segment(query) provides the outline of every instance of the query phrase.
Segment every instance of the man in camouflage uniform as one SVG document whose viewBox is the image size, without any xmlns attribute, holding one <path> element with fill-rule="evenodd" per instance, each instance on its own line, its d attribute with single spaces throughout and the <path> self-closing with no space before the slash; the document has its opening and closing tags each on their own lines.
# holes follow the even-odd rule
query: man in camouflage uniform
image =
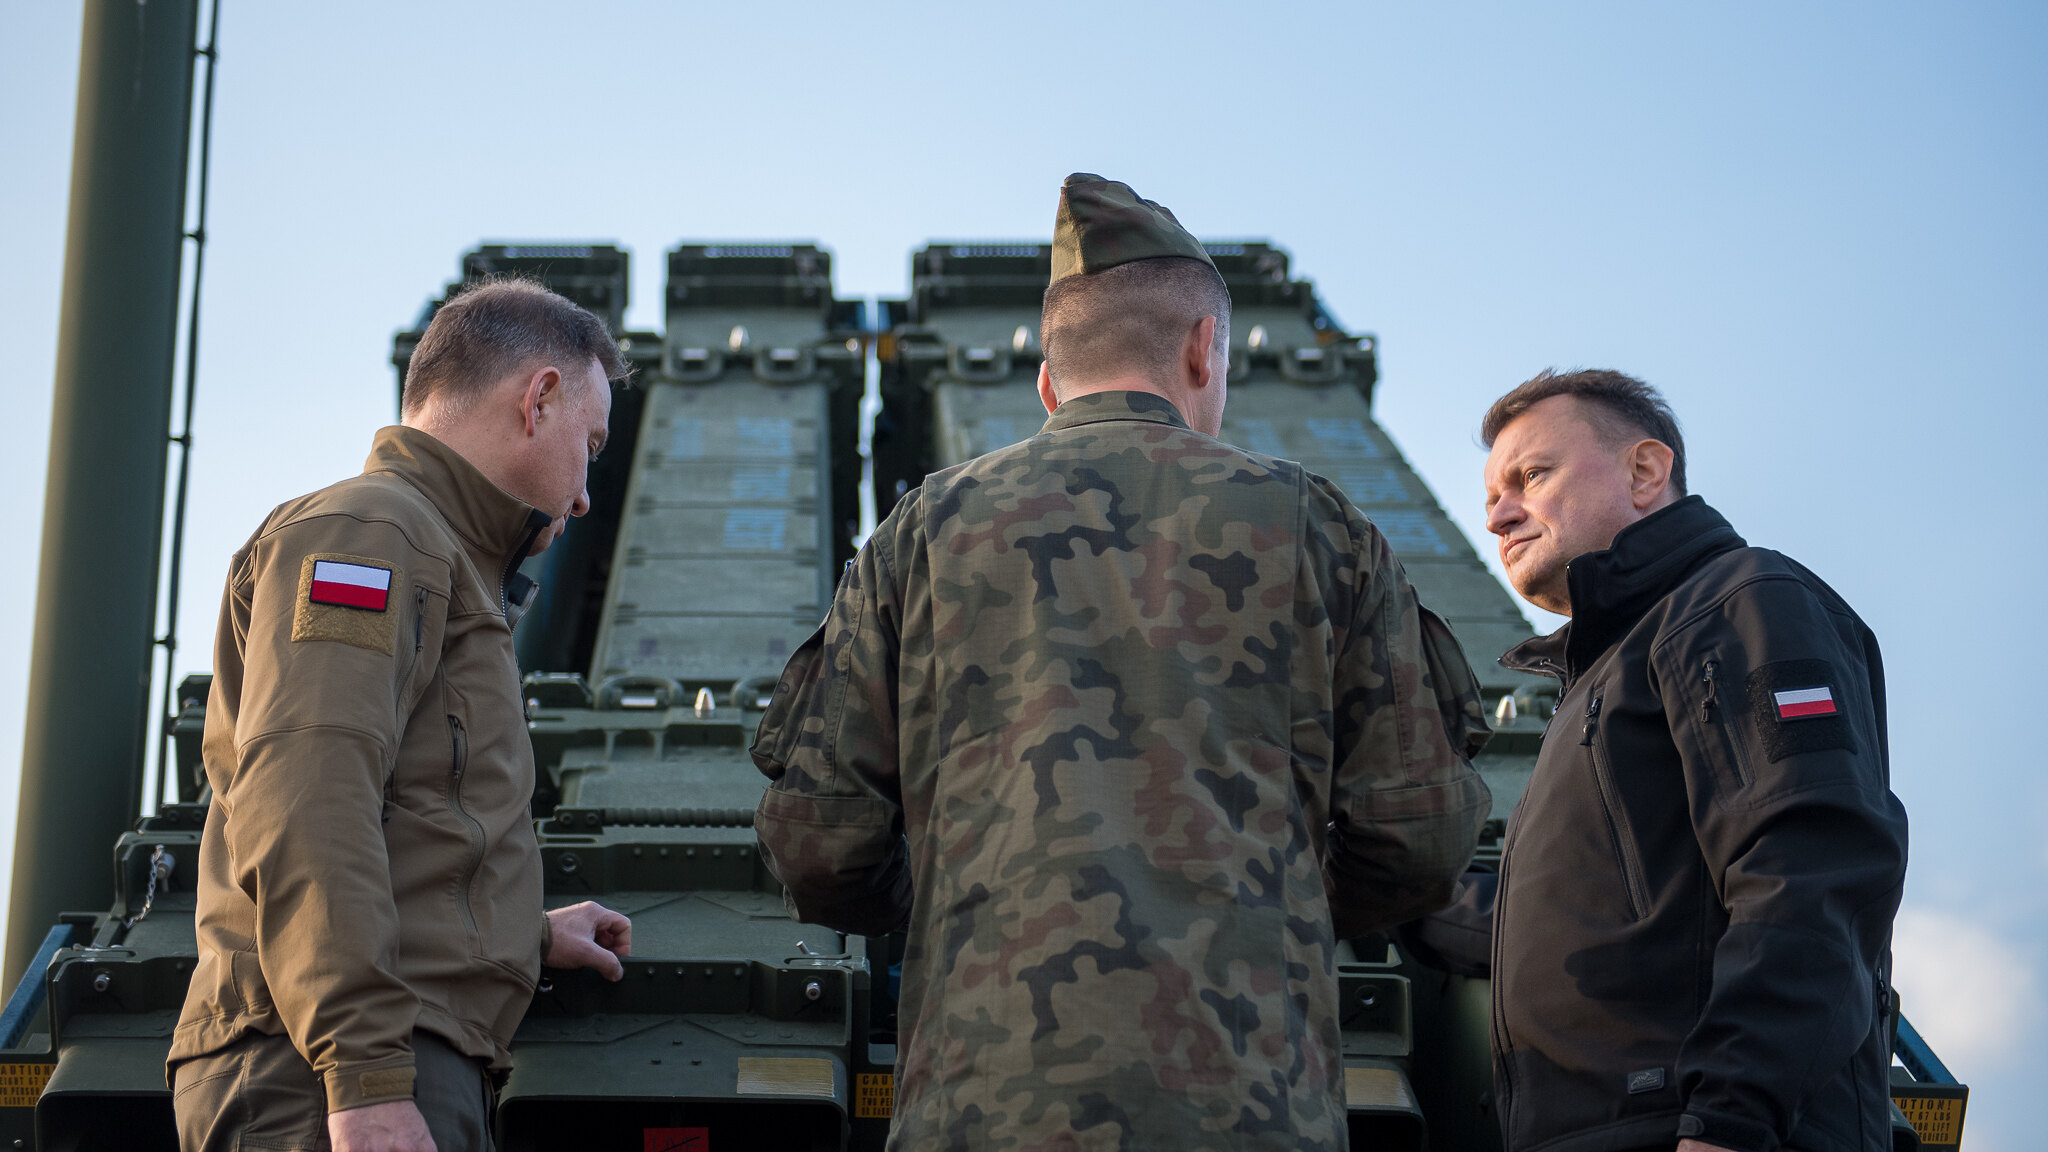
<svg viewBox="0 0 2048 1152">
<path fill-rule="evenodd" d="M 1296 465 L 1218 442 L 1228 368 L 1229 296 L 1206 251 L 1164 209 L 1096 176 L 1073 175 L 1061 192 L 1038 388 L 1051 416 L 1037 437 L 930 476 L 887 517 L 850 567 L 825 625 L 791 659 L 752 751 L 772 782 L 755 817 L 762 844 L 798 918 L 859 935 L 907 930 L 893 1148 L 1343 1149 L 1347 1144 L 1335 969 L 1339 942 L 1443 906 L 1472 849 L 1490 798 L 1467 762 L 1487 736 L 1471 672 L 1450 632 L 1420 605 L 1382 536 L 1331 484 Z"/>
</svg>

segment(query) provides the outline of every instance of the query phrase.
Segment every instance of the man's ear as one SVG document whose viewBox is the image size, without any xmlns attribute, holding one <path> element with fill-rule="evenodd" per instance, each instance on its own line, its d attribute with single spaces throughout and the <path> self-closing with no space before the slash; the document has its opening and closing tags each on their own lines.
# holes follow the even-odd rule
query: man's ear
<svg viewBox="0 0 2048 1152">
<path fill-rule="evenodd" d="M 1650 512 L 1676 501 L 1668 490 L 1675 455 L 1669 446 L 1655 439 L 1643 439 L 1630 447 L 1626 461 L 1630 475 L 1632 504 L 1640 512 Z"/>
<path fill-rule="evenodd" d="M 523 431 L 528 438 L 536 435 L 538 422 L 544 410 L 556 410 L 562 401 L 566 384 L 559 370 L 552 366 L 544 366 L 529 374 L 520 397 Z"/>
<path fill-rule="evenodd" d="M 1216 333 L 1217 319 L 1213 316 L 1205 316 L 1193 325 L 1184 339 L 1181 352 L 1184 377 L 1194 388 L 1201 389 L 1213 384 L 1210 359 Z"/>
<path fill-rule="evenodd" d="M 1058 406 L 1059 399 L 1050 379 L 1049 364 L 1042 360 L 1037 382 L 1038 394 L 1048 414 L 1052 414 Z"/>
</svg>

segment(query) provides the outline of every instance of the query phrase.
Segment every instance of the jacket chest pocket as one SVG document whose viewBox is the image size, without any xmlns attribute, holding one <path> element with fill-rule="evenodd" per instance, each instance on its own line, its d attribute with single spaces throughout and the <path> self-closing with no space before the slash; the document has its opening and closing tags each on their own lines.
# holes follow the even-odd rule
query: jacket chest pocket
<svg viewBox="0 0 2048 1152">
<path fill-rule="evenodd" d="M 1586 758 L 1613 855 L 1621 877 L 1625 903 L 1630 920 L 1639 921 L 1647 915 L 1650 903 L 1647 881 L 1639 847 L 1609 755 L 1603 725 L 1611 723 L 1611 717 L 1603 717 L 1604 693 L 1595 686 L 1586 703 L 1580 745 L 1586 749 Z"/>
</svg>

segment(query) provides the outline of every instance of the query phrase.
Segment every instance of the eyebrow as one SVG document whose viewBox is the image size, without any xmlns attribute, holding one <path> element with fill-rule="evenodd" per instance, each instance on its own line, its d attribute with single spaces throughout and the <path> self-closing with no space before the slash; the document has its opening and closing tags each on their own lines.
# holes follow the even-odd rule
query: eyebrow
<svg viewBox="0 0 2048 1152">
<path fill-rule="evenodd" d="M 1520 487 L 1522 474 L 1532 466 L 1551 466 L 1547 458 L 1525 454 L 1505 463 L 1500 473 L 1504 478 L 1502 485 L 1503 489 L 1510 483 Z M 1490 466 L 1482 473 L 1482 479 L 1487 488 L 1485 503 L 1488 508 L 1499 500 L 1493 488 L 1494 471 Z"/>
<path fill-rule="evenodd" d="M 1526 451 L 1520 455 L 1513 458 L 1505 471 L 1506 475 L 1518 478 L 1531 467 L 1554 467 L 1556 463 L 1555 455 L 1546 451 Z"/>
</svg>

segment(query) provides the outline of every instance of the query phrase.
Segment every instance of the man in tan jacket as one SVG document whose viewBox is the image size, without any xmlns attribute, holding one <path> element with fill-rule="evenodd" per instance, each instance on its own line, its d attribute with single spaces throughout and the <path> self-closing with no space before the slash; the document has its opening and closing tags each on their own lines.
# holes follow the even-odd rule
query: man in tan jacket
<svg viewBox="0 0 2048 1152">
<path fill-rule="evenodd" d="M 595 968 L 616 981 L 631 940 L 628 919 L 591 902 L 543 914 L 540 860 L 529 806 L 536 773 L 522 712 L 512 630 L 537 589 L 516 569 L 588 508 L 586 469 L 607 438 L 610 386 L 627 369 L 603 323 L 572 303 L 528 281 L 489 282 L 454 297 L 436 315 L 410 363 L 402 424 L 379 431 L 363 474 L 278 507 L 232 561 L 221 614 L 203 750 L 213 797 L 202 844 L 197 913 L 198 959 L 168 1064 L 181 1143 L 188 1152 L 251 1147 L 416 1152 L 490 1148 L 491 1073 L 508 1068 L 509 1043 L 543 966 Z"/>
</svg>

